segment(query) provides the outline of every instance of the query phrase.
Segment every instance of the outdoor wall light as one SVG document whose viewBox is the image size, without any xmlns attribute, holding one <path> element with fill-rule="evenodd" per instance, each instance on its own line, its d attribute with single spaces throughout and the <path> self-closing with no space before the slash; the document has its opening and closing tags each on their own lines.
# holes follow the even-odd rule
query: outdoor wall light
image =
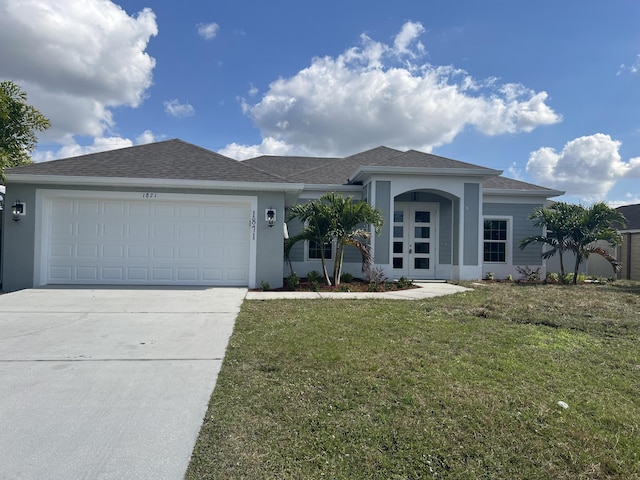
<svg viewBox="0 0 640 480">
<path fill-rule="evenodd" d="M 265 210 L 265 220 L 266 222 L 269 227 L 273 227 L 275 225 L 276 221 L 276 211 L 274 208 L 270 207 L 269 208 Z"/>
<path fill-rule="evenodd" d="M 20 217 L 25 215 L 26 213 L 26 205 L 25 203 L 20 201 L 21 200 L 16 200 L 12 206 L 12 210 L 13 220 L 17 222 L 18 221 L 20 220 Z"/>
</svg>

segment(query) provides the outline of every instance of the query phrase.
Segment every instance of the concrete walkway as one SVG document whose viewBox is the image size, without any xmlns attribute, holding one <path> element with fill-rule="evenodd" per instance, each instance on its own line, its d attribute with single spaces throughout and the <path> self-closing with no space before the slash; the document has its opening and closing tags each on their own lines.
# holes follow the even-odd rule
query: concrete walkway
<svg viewBox="0 0 640 480">
<path fill-rule="evenodd" d="M 88 288 L 48 288 L 25 290 L 0 296 L 0 479 L 62 479 L 148 479 L 178 480 L 183 478 L 207 407 L 236 317 L 246 292 L 243 288 L 176 289 L 157 288 L 92 289 Z"/>
<path fill-rule="evenodd" d="M 435 297 L 460 292 L 468 291 L 470 289 L 456 285 L 440 282 L 415 282 L 418 288 L 406 290 L 383 292 L 282 292 L 265 292 L 249 291 L 246 296 L 247 300 L 291 299 L 317 299 L 321 298 L 342 299 L 384 299 L 407 300 L 416 300 Z"/>
</svg>

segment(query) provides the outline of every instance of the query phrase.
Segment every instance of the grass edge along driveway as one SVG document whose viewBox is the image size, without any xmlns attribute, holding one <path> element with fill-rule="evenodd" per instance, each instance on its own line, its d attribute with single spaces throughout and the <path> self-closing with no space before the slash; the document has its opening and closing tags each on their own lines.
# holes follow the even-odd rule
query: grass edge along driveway
<svg viewBox="0 0 640 480">
<path fill-rule="evenodd" d="M 245 301 L 242 308 L 185 478 L 189 479 L 328 478 L 336 479 L 497 478 L 625 478 L 640 478 L 640 349 L 640 284 L 618 282 L 610 286 L 525 286 L 495 283 L 469 292 L 422 301 L 322 300 Z"/>
</svg>

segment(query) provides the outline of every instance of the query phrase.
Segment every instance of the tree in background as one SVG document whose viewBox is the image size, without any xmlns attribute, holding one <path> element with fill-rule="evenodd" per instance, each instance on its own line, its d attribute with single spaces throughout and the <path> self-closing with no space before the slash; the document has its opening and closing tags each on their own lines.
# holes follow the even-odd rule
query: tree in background
<svg viewBox="0 0 640 480">
<path fill-rule="evenodd" d="M 297 217 L 304 225 L 303 231 L 285 241 L 285 255 L 287 259 L 293 245 L 302 240 L 310 240 L 316 242 L 320 246 L 321 258 L 324 276 L 328 285 L 340 285 L 344 255 L 345 246 L 353 246 L 361 252 L 363 261 L 363 271 L 368 271 L 373 262 L 373 255 L 368 241 L 371 235 L 370 230 L 371 226 L 378 234 L 383 224 L 382 213 L 365 202 L 353 202 L 352 197 L 345 198 L 340 194 L 331 192 L 315 200 L 296 205 L 289 210 L 287 217 L 287 222 Z M 327 270 L 323 246 L 331 241 L 336 241 L 336 252 L 333 271 L 333 279 L 330 278 Z"/>
<path fill-rule="evenodd" d="M 549 248 L 542 253 L 542 258 L 547 259 L 557 254 L 560 255 L 561 278 L 565 276 L 563 253 L 570 250 L 575 256 L 573 283 L 576 284 L 580 265 L 592 254 L 600 255 L 608 261 L 616 273 L 620 268 L 620 264 L 615 256 L 597 244 L 598 241 L 604 241 L 614 248 L 621 243 L 621 237 L 614 224 L 624 225 L 626 221 L 625 217 L 618 211 L 609 207 L 602 202 L 597 203 L 590 207 L 558 202 L 549 207 L 539 208 L 533 211 L 529 217 L 537 227 L 544 228 L 544 234 L 525 238 L 520 243 L 521 250 L 532 244 L 543 244 Z"/>
<path fill-rule="evenodd" d="M 2 81 L 0 85 L 0 176 L 4 181 L 4 169 L 11 167 L 31 163 L 30 155 L 36 147 L 37 140 L 35 131 L 44 131 L 49 128 L 50 124 L 49 120 L 33 107 L 27 104 L 27 95 L 14 83 L 10 81 Z"/>
</svg>

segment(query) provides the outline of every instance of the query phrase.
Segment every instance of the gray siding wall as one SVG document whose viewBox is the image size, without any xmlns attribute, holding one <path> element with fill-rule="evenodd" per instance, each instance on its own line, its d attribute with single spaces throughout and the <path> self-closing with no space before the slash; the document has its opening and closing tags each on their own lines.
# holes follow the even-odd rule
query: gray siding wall
<svg viewBox="0 0 640 480">
<path fill-rule="evenodd" d="M 483 207 L 484 216 L 513 217 L 512 234 L 512 252 L 513 254 L 512 265 L 542 265 L 542 261 L 541 257 L 542 249 L 542 245 L 530 245 L 523 250 L 520 250 L 519 245 L 521 240 L 526 237 L 540 234 L 541 230 L 533 226 L 532 222 L 528 219 L 528 215 L 536 208 L 541 206 L 541 204 L 507 204 L 485 203 Z"/>
<path fill-rule="evenodd" d="M 36 221 L 41 222 L 41 212 L 36 212 L 36 189 L 43 189 L 122 192 L 140 192 L 146 190 L 138 188 L 36 185 L 13 184 L 9 183 L 5 199 L 7 205 L 11 205 L 17 198 L 27 203 L 27 214 L 18 222 L 13 222 L 10 215 L 4 215 L 4 243 L 2 251 L 3 289 L 7 291 L 13 291 L 32 287 L 34 278 L 35 233 Z M 257 196 L 256 255 L 256 280 L 258 285 L 263 281 L 269 282 L 272 287 L 276 288 L 282 285 L 283 273 L 283 240 L 284 194 L 279 192 L 231 191 L 216 191 L 200 189 L 186 189 L 152 188 L 156 193 L 250 196 Z M 264 211 L 271 207 L 277 210 L 276 226 L 269 228 L 264 221 Z"/>
<path fill-rule="evenodd" d="M 478 250 L 478 244 L 479 240 L 478 236 L 480 207 L 479 194 L 480 184 L 464 183 L 464 207 L 465 211 L 464 222 L 464 236 L 463 265 L 479 265 Z"/>
<path fill-rule="evenodd" d="M 34 278 L 34 268 L 36 212 L 35 191 L 33 187 L 21 185 L 7 186 L 5 198 L 5 209 L 3 230 L 4 240 L 2 249 L 3 291 L 13 291 L 32 287 Z M 26 204 L 26 215 L 22 217 L 20 221 L 14 222 L 10 213 L 11 205 L 18 199 Z"/>
<path fill-rule="evenodd" d="M 375 206 L 382 211 L 384 224 L 379 235 L 375 237 L 374 258 L 374 262 L 378 264 L 388 264 L 390 260 L 389 257 L 391 232 L 392 224 L 391 220 L 392 208 L 390 208 L 391 184 L 389 181 L 376 181 L 376 199 Z"/>
</svg>

